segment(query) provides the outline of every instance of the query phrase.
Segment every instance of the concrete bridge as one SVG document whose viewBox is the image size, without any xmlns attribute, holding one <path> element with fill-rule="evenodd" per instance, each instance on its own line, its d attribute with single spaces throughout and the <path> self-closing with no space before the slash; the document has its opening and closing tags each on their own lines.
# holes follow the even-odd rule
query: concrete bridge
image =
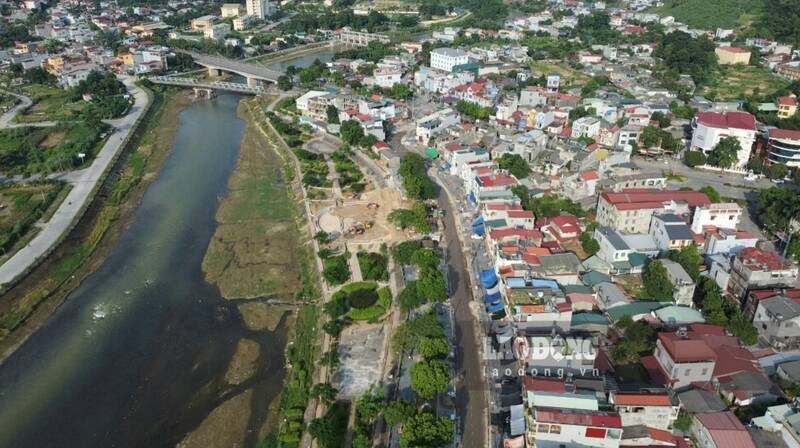
<svg viewBox="0 0 800 448">
<path fill-rule="evenodd" d="M 257 95 L 266 93 L 268 91 L 265 88 L 259 85 L 252 86 L 248 84 L 236 83 L 224 81 L 211 81 L 205 82 L 190 78 L 166 76 L 154 76 L 147 79 L 156 84 L 171 85 L 194 88 L 197 94 L 207 94 L 216 90 L 225 90 L 240 93 Z"/>
<path fill-rule="evenodd" d="M 334 40 L 338 41 L 347 45 L 360 46 L 368 46 L 369 42 L 378 41 L 382 43 L 389 43 L 391 39 L 387 36 L 382 34 L 359 32 L 346 28 L 334 35 Z"/>
<path fill-rule="evenodd" d="M 207 68 L 210 76 L 220 76 L 224 72 L 234 73 L 247 79 L 247 85 L 254 88 L 259 86 L 259 81 L 264 81 L 276 83 L 279 77 L 285 73 L 263 66 L 216 56 L 205 55 L 193 52 L 187 52 L 185 53 L 191 55 L 195 63 Z"/>
</svg>

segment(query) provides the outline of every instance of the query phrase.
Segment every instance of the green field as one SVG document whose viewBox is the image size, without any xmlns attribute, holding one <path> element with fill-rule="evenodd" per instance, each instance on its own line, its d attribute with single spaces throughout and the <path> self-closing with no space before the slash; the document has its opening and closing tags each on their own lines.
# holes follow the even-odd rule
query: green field
<svg viewBox="0 0 800 448">
<path fill-rule="evenodd" d="M 746 28 L 757 19 L 763 6 L 762 0 L 666 0 L 664 6 L 651 10 L 663 16 L 673 16 L 676 20 L 692 27 L 713 31 L 717 28 Z"/>
<path fill-rule="evenodd" d="M 64 188 L 65 184 L 58 182 L 43 182 L 32 184 L 21 184 L 17 185 L 11 184 L 0 185 L 0 249 L 3 255 L 12 253 L 16 243 L 28 238 L 35 222 L 48 214 L 50 208 L 57 198 L 64 198 L 59 194 Z"/>
<path fill-rule="evenodd" d="M 24 94 L 32 99 L 33 105 L 26 111 L 16 117 L 17 122 L 28 123 L 48 121 L 66 121 L 79 119 L 81 114 L 87 110 L 92 104 L 84 101 L 74 101 L 71 95 L 68 91 L 62 89 L 36 84 L 32 84 L 22 88 Z"/>
<path fill-rule="evenodd" d="M 29 127 L 8 129 L 0 131 L 0 173 L 9 175 L 20 175 L 43 174 L 72 170 L 89 164 L 98 151 L 106 126 L 93 127 L 85 123 L 69 123 L 57 126 L 42 128 Z M 81 159 L 80 154 L 85 155 Z"/>
<path fill-rule="evenodd" d="M 713 73 L 709 80 L 703 87 L 702 94 L 712 100 L 732 100 L 743 99 L 748 96 L 755 95 L 769 95 L 788 86 L 788 82 L 774 75 L 762 67 L 739 65 L 735 66 L 720 66 L 719 70 Z"/>
</svg>

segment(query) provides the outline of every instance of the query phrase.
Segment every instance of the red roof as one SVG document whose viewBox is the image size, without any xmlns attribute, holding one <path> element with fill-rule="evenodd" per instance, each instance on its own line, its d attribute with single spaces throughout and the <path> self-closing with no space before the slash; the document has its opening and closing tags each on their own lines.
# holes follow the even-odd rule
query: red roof
<svg viewBox="0 0 800 448">
<path fill-rule="evenodd" d="M 522 219 L 533 219 L 534 217 L 533 212 L 529 211 L 521 210 L 508 210 L 507 214 L 509 218 Z"/>
<path fill-rule="evenodd" d="M 599 175 L 598 174 L 595 170 L 591 170 L 586 172 L 580 173 L 580 178 L 585 181 L 597 180 L 599 179 Z"/>
<path fill-rule="evenodd" d="M 526 375 L 524 379 L 524 386 L 526 391 L 564 393 L 565 391 L 565 384 L 562 379 L 552 378 L 543 378 Z"/>
<path fill-rule="evenodd" d="M 737 47 L 730 46 L 726 46 L 724 47 L 718 47 L 718 49 L 730 53 L 746 53 L 750 52 L 748 50 Z"/>
<path fill-rule="evenodd" d="M 796 97 L 788 96 L 781 96 L 783 97 L 779 97 L 777 101 L 779 105 L 784 106 L 796 106 L 798 105 L 798 101 Z"/>
<path fill-rule="evenodd" d="M 746 429 L 733 413 L 729 411 L 724 412 L 704 413 L 694 415 L 700 424 L 707 429 L 717 447 L 732 448 L 755 448 L 756 446 Z"/>
<path fill-rule="evenodd" d="M 541 240 L 542 236 L 541 232 L 534 230 L 521 229 L 513 228 L 506 228 L 502 229 L 494 229 L 490 231 L 490 238 L 493 240 L 500 240 L 511 237 L 516 237 L 522 239 L 535 239 Z"/>
<path fill-rule="evenodd" d="M 574 216 L 570 215 L 560 215 L 549 220 L 551 224 L 557 227 L 560 233 L 570 233 L 575 232 L 580 230 L 578 219 Z"/>
<path fill-rule="evenodd" d="M 662 442 L 674 444 L 675 443 L 675 439 L 670 431 L 653 428 L 648 427 L 647 430 L 651 439 Z"/>
<path fill-rule="evenodd" d="M 724 129 L 732 128 L 756 131 L 756 126 L 755 116 L 746 112 L 730 112 L 726 113 L 708 112 L 702 112 L 697 114 L 697 122 L 705 126 Z"/>
<path fill-rule="evenodd" d="M 693 362 L 712 361 L 716 360 L 716 353 L 702 340 L 684 339 L 674 333 L 659 333 L 658 337 L 664 347 L 672 359 L 677 363 Z"/>
<path fill-rule="evenodd" d="M 761 271 L 766 272 L 771 271 L 786 270 L 791 268 L 791 263 L 776 252 L 766 252 L 754 247 L 744 249 L 737 255 L 737 259 L 746 267 L 752 271 Z"/>
<path fill-rule="evenodd" d="M 517 204 L 509 204 L 502 203 L 498 204 L 487 204 L 487 210 L 496 211 L 522 210 L 521 205 Z"/>
<path fill-rule="evenodd" d="M 570 425 L 611 428 L 622 428 L 621 418 L 617 413 L 597 412 L 584 412 L 569 410 L 562 410 L 550 408 L 536 408 L 535 413 L 535 419 L 537 422 L 554 423 Z"/>
<path fill-rule="evenodd" d="M 789 140 L 800 141 L 800 131 L 795 130 L 781 129 L 769 129 L 768 134 L 770 139 L 774 139 Z"/>
<path fill-rule="evenodd" d="M 490 175 L 478 177 L 478 182 L 482 187 L 512 186 L 517 184 L 517 180 L 513 177 L 500 173 Z"/>
<path fill-rule="evenodd" d="M 624 190 L 620 193 L 610 193 L 606 192 L 601 195 L 602 199 L 608 203 L 613 205 L 619 210 L 627 210 L 647 208 L 662 208 L 664 203 L 670 201 L 686 201 L 691 208 L 712 203 L 705 193 L 688 191 L 652 191 L 632 190 Z"/>
<path fill-rule="evenodd" d="M 620 406 L 672 406 L 672 403 L 668 394 L 616 394 L 612 396 L 614 404 Z"/>
</svg>

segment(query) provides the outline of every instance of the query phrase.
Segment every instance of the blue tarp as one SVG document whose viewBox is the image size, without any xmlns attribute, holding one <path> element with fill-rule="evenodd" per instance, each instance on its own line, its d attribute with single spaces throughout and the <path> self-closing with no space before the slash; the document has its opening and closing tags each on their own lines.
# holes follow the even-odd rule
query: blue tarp
<svg viewBox="0 0 800 448">
<path fill-rule="evenodd" d="M 548 288 L 554 291 L 558 291 L 560 289 L 557 281 L 545 279 L 526 279 L 522 277 L 513 277 L 504 279 L 506 284 L 509 288 L 523 288 L 527 287 L 532 288 Z"/>
<path fill-rule="evenodd" d="M 482 237 L 485 235 L 485 226 L 482 224 L 478 225 L 473 225 L 472 228 L 472 233 L 477 236 Z"/>
<path fill-rule="evenodd" d="M 497 284 L 497 277 L 495 271 L 492 269 L 481 271 L 480 275 L 481 283 L 484 288 L 491 288 Z"/>
<path fill-rule="evenodd" d="M 505 309 L 503 303 L 498 303 L 496 304 L 492 304 L 487 306 L 487 312 L 492 313 L 496 313 Z"/>
<path fill-rule="evenodd" d="M 526 283 L 524 278 L 522 277 L 511 277 L 505 279 L 505 282 L 508 288 L 524 288 Z"/>
<path fill-rule="evenodd" d="M 473 192 L 470 192 L 467 196 L 468 201 L 472 204 L 476 204 L 477 202 L 477 200 Z M 481 220 L 481 224 L 483 222 L 483 218 L 482 217 L 478 219 Z"/>
<path fill-rule="evenodd" d="M 487 294 L 484 298 L 485 303 L 490 304 L 488 303 L 493 303 L 497 302 L 501 299 L 501 295 L 498 293 L 494 294 Z"/>
<path fill-rule="evenodd" d="M 498 284 L 493 287 L 490 288 L 486 288 L 486 290 L 487 294 L 492 295 L 501 293 L 500 292 L 500 288 L 499 284 Z"/>
</svg>

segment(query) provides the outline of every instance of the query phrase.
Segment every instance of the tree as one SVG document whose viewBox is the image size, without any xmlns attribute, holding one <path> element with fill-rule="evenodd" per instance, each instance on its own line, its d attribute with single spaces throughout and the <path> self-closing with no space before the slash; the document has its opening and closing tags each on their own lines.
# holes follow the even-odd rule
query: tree
<svg viewBox="0 0 800 448">
<path fill-rule="evenodd" d="M 446 340 L 443 338 L 438 338 L 422 337 L 419 341 L 417 349 L 417 353 L 425 359 L 428 360 L 445 358 L 449 353 L 449 347 Z"/>
<path fill-rule="evenodd" d="M 290 77 L 286 75 L 282 75 L 278 77 L 277 81 L 277 85 L 280 90 L 285 91 L 291 90 L 293 86 L 292 82 Z"/>
<path fill-rule="evenodd" d="M 790 220 L 800 216 L 800 196 L 791 190 L 775 187 L 761 190 L 756 203 L 757 215 L 762 225 L 768 230 L 773 233 L 780 231 L 788 231 Z"/>
<path fill-rule="evenodd" d="M 707 159 L 709 164 L 722 168 L 729 168 L 737 162 L 739 151 L 742 149 L 740 143 L 736 137 L 726 137 L 719 142 L 712 150 L 709 154 Z"/>
<path fill-rule="evenodd" d="M 331 124 L 339 124 L 338 109 L 333 105 L 328 105 L 326 109 L 326 114 L 328 123 Z"/>
<path fill-rule="evenodd" d="M 654 112 L 651 117 L 651 121 L 657 122 L 659 127 L 663 129 L 669 127 L 671 123 L 671 119 L 662 112 Z"/>
<path fill-rule="evenodd" d="M 400 441 L 403 448 L 414 447 L 439 447 L 451 444 L 454 431 L 454 424 L 450 419 L 444 416 L 438 417 L 432 413 L 428 412 L 410 417 L 406 422 L 404 426 Z"/>
<path fill-rule="evenodd" d="M 446 392 L 450 381 L 450 376 L 448 368 L 442 361 L 436 360 L 431 360 L 418 363 L 412 366 L 410 373 L 412 389 L 416 392 L 418 396 L 424 399 L 433 399 L 437 393 L 442 393 Z"/>
<path fill-rule="evenodd" d="M 446 284 L 442 272 L 435 268 L 426 268 L 420 269 L 420 274 L 416 284 L 416 291 L 417 295 L 423 298 L 427 301 L 436 302 L 444 302 L 447 298 Z"/>
<path fill-rule="evenodd" d="M 407 282 L 405 286 L 398 296 L 398 300 L 403 311 L 407 311 L 418 307 L 427 302 L 426 299 L 418 293 L 417 286 L 417 281 L 412 280 L 412 281 Z"/>
<path fill-rule="evenodd" d="M 329 409 L 325 416 L 313 420 L 308 428 L 311 435 L 317 440 L 321 447 L 326 448 L 334 448 L 341 447 L 344 441 L 344 437 L 347 430 L 347 423 L 349 415 L 349 406 L 345 403 L 338 403 Z"/>
<path fill-rule="evenodd" d="M 329 404 L 335 400 L 339 391 L 328 383 L 316 383 L 312 388 L 311 392 L 311 396 L 321 399 L 324 403 Z"/>
<path fill-rule="evenodd" d="M 788 167 L 784 164 L 778 163 L 773 163 L 767 167 L 766 174 L 770 179 L 784 179 L 788 175 L 789 171 Z"/>
<path fill-rule="evenodd" d="M 582 248 L 585 253 L 589 256 L 596 254 L 600 249 L 599 243 L 594 239 L 590 231 L 585 231 L 580 235 L 579 239 Z"/>
<path fill-rule="evenodd" d="M 674 423 L 674 427 L 687 434 L 690 430 L 693 422 L 692 415 L 683 410 L 680 410 L 678 417 Z"/>
<path fill-rule="evenodd" d="M 321 245 L 327 244 L 330 240 L 330 234 L 322 230 L 320 230 L 314 235 L 314 239 Z"/>
<path fill-rule="evenodd" d="M 701 151 L 686 151 L 684 154 L 684 163 L 688 166 L 692 168 L 698 166 L 706 164 L 706 158 L 705 154 Z"/>
<path fill-rule="evenodd" d="M 428 177 L 425 162 L 421 155 L 414 153 L 410 153 L 402 158 L 399 169 L 399 173 L 403 181 L 403 186 L 407 196 L 413 199 L 421 200 L 434 199 L 438 193 L 438 189 L 435 183 Z"/>
<path fill-rule="evenodd" d="M 404 423 L 410 418 L 416 415 L 416 408 L 414 404 L 408 401 L 402 400 L 398 400 L 392 402 L 387 405 L 383 412 L 384 419 L 389 427 Z"/>
<path fill-rule="evenodd" d="M 518 179 L 523 179 L 530 175 L 531 169 L 529 165 L 520 155 L 516 154 L 504 153 L 498 160 L 499 167 L 506 170 Z"/>
<path fill-rule="evenodd" d="M 661 262 L 657 260 L 653 260 L 646 266 L 643 276 L 643 280 L 646 292 L 651 299 L 663 301 L 672 299 L 672 286 L 668 276 L 667 271 Z"/>
<path fill-rule="evenodd" d="M 389 95 L 393 98 L 397 100 L 406 100 L 412 97 L 413 93 L 409 86 L 405 84 L 399 83 L 393 85 L 390 90 L 390 94 Z"/>
<path fill-rule="evenodd" d="M 698 251 L 697 246 L 693 245 L 689 245 L 681 249 L 680 251 L 676 250 L 669 251 L 667 258 L 680 264 L 690 277 L 696 282 L 700 274 L 699 267 L 702 261 L 702 259 Z"/>
<path fill-rule="evenodd" d="M 741 311 L 737 309 L 732 314 L 728 320 L 727 330 L 736 337 L 739 337 L 743 344 L 748 346 L 755 345 L 758 341 L 758 334 L 757 330 L 752 323 Z"/>
<path fill-rule="evenodd" d="M 722 202 L 722 197 L 713 187 L 709 185 L 710 186 L 705 186 L 700 189 L 700 192 L 705 193 L 706 195 L 712 203 L 717 203 Z"/>
<path fill-rule="evenodd" d="M 396 263 L 404 265 L 409 265 L 413 263 L 413 258 L 416 252 L 422 247 L 422 243 L 419 241 L 405 241 L 398 244 L 392 248 L 391 253 Z"/>
<path fill-rule="evenodd" d="M 340 132 L 340 136 L 344 142 L 350 145 L 356 145 L 359 141 L 364 135 L 363 130 L 358 122 L 354 120 L 348 120 L 342 123 L 341 122 Z"/>
</svg>

